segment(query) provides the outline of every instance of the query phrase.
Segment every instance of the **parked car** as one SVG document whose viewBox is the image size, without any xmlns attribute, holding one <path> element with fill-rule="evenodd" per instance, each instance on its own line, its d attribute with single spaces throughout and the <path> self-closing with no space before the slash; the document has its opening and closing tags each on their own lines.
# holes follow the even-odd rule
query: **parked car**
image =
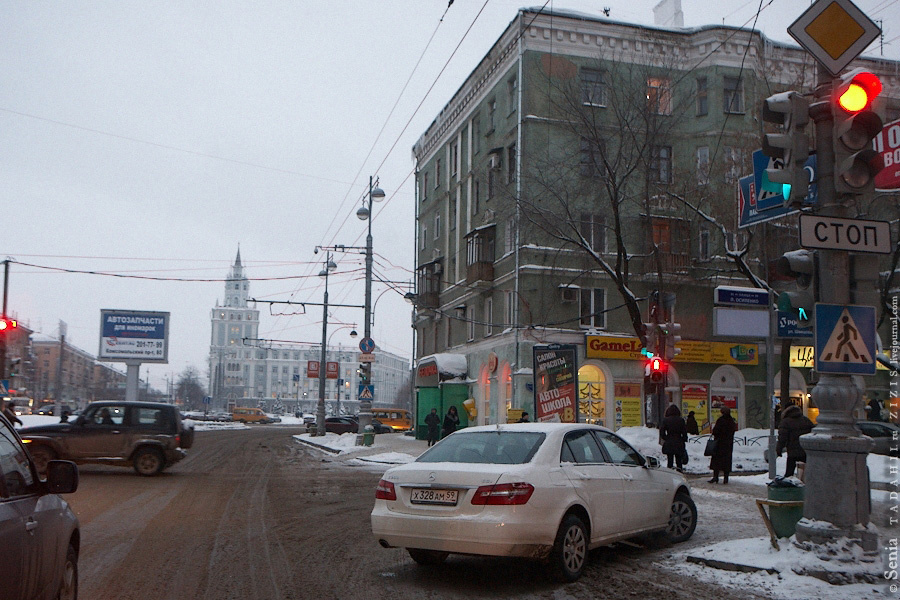
<svg viewBox="0 0 900 600">
<path fill-rule="evenodd" d="M 326 417 L 325 422 L 326 432 L 331 432 L 340 434 L 347 433 L 357 433 L 358 427 L 358 421 L 352 417 L 346 416 L 342 416 L 338 417 Z"/>
<path fill-rule="evenodd" d="M 39 477 L 36 466 L 9 421 L 0 416 L 0 476 L 3 482 L 0 497 L 0 562 L 3 566 L 3 575 L 0 579 L 0 598 L 7 599 L 74 599 L 77 594 L 80 530 L 78 521 L 69 504 L 56 494 L 75 492 L 78 486 L 78 469 L 72 462 L 52 461 L 46 465 L 47 477 L 43 482 Z"/>
<path fill-rule="evenodd" d="M 875 446 L 871 453 L 898 456 L 898 446 L 900 446 L 900 427 L 892 423 L 872 421 L 860 421 L 857 424 L 864 435 L 868 436 L 874 440 Z"/>
<path fill-rule="evenodd" d="M 40 406 L 37 412 L 38 415 L 53 416 L 57 415 L 56 404 L 47 404 Z M 68 405 L 61 405 L 61 411 L 60 416 L 67 417 L 71 415 L 74 409 Z"/>
<path fill-rule="evenodd" d="M 32 414 L 32 410 L 29 406 L 16 404 L 14 406 L 14 412 L 17 416 L 30 415 Z"/>
<path fill-rule="evenodd" d="M 69 422 L 24 428 L 18 431 L 28 447 L 41 473 L 50 461 L 56 459 L 70 460 L 80 464 L 106 464 L 132 467 L 140 475 L 154 475 L 184 458 L 194 439 L 194 428 L 184 424 L 176 407 L 168 404 L 143 402 L 124 402 L 105 401 L 89 404 L 81 415 Z"/>
<path fill-rule="evenodd" d="M 595 425 L 552 423 L 476 426 L 457 431 L 423 453 L 412 463 L 389 469 L 377 485 L 371 520 L 372 532 L 382 547 L 405 547 L 413 560 L 422 565 L 439 564 L 451 553 L 481 555 L 544 558 L 554 579 L 573 582 L 582 574 L 590 549 L 646 533 L 663 532 L 673 543 L 690 539 L 697 524 L 697 512 L 687 480 L 678 472 L 659 468 L 658 459 L 643 456 L 612 431 Z"/>
</svg>

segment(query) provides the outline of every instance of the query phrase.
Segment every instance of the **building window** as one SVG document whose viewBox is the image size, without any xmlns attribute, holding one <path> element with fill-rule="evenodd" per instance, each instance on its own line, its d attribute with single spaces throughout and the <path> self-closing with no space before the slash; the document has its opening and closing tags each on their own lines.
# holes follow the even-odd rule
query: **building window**
<svg viewBox="0 0 900 600">
<path fill-rule="evenodd" d="M 456 230 L 457 210 L 457 199 L 455 195 L 451 194 L 451 197 L 449 201 L 449 222 L 448 226 L 450 230 Z"/>
<path fill-rule="evenodd" d="M 672 160 L 672 148 L 669 146 L 654 146 L 651 150 L 650 180 L 654 183 L 667 184 L 673 183 Z"/>
<path fill-rule="evenodd" d="M 707 229 L 701 229 L 699 233 L 698 258 L 702 261 L 706 261 L 710 260 L 710 231 Z"/>
<path fill-rule="evenodd" d="M 421 197 L 422 201 L 427 200 L 428 192 L 428 172 L 422 172 L 422 186 Z"/>
<path fill-rule="evenodd" d="M 472 342 L 475 338 L 475 310 L 474 306 L 469 305 L 466 310 L 467 332 L 467 340 Z"/>
<path fill-rule="evenodd" d="M 441 218 L 441 214 L 436 214 L 434 217 L 434 228 L 433 235 L 435 240 L 438 240 L 440 236 Z"/>
<path fill-rule="evenodd" d="M 597 214 L 583 213 L 580 216 L 580 232 L 584 239 L 592 250 L 601 253 L 606 252 L 606 238 L 605 221 L 603 217 Z"/>
<path fill-rule="evenodd" d="M 422 227 L 421 242 L 420 247 L 423 251 L 426 247 L 427 233 L 427 228 L 424 224 Z"/>
<path fill-rule="evenodd" d="M 514 75 L 507 83 L 508 98 L 510 109 L 510 113 L 514 112 L 517 107 L 517 99 L 516 95 L 517 85 L 517 80 Z"/>
<path fill-rule="evenodd" d="M 671 81 L 667 78 L 648 78 L 647 85 L 647 92 L 648 109 L 653 113 L 663 115 L 670 115 L 672 111 Z"/>
<path fill-rule="evenodd" d="M 741 148 L 727 146 L 723 146 L 723 158 L 722 163 L 724 167 L 725 183 L 732 184 L 736 183 L 741 176 L 743 171 L 743 158 L 744 154 Z"/>
<path fill-rule="evenodd" d="M 516 227 L 515 216 L 512 216 L 507 219 L 505 231 L 505 247 L 504 249 L 505 253 L 511 253 L 515 251 L 516 231 Z"/>
<path fill-rule="evenodd" d="M 475 114 L 472 119 L 473 132 L 472 141 L 472 153 L 477 154 L 480 150 L 481 125 L 479 115 Z"/>
<path fill-rule="evenodd" d="M 724 113 L 730 113 L 741 114 L 744 112 L 743 103 L 743 98 L 742 83 L 739 77 L 724 77 Z"/>
<path fill-rule="evenodd" d="M 480 187 L 480 179 L 475 179 L 473 183 L 473 192 L 471 206 L 471 212 L 472 216 L 477 215 L 479 211 L 480 199 L 481 192 Z"/>
<path fill-rule="evenodd" d="M 493 314 L 493 301 L 490 297 L 485 299 L 484 308 L 484 335 L 487 337 L 492 335 L 493 325 L 492 326 Z"/>
<path fill-rule="evenodd" d="M 586 289 L 580 289 L 580 326 L 588 328 L 605 328 L 605 290 L 598 288 L 592 289 L 588 288 Z"/>
<path fill-rule="evenodd" d="M 509 290 L 505 292 L 505 322 L 504 324 L 505 328 L 511 328 L 515 326 L 516 322 L 516 317 L 515 312 L 516 308 L 515 297 L 516 299 L 515 290 Z"/>
<path fill-rule="evenodd" d="M 709 151 L 709 146 L 702 146 L 697 149 L 697 159 L 696 163 L 697 175 L 697 185 L 706 185 L 709 181 L 709 170 L 710 166 Z"/>
<path fill-rule="evenodd" d="M 605 106 L 605 102 L 604 75 L 602 71 L 595 69 L 582 68 L 580 74 L 582 103 L 587 105 L 598 106 Z"/>
<path fill-rule="evenodd" d="M 458 150 L 458 144 L 455 142 L 450 145 L 450 172 L 451 178 L 456 178 L 458 171 L 458 159 L 459 155 Z"/>
<path fill-rule="evenodd" d="M 437 188 L 440 186 L 442 165 L 442 161 L 439 157 L 436 161 L 435 170 L 435 178 L 434 187 Z"/>
<path fill-rule="evenodd" d="M 486 135 L 490 135 L 495 131 L 496 111 L 497 104 L 496 99 L 492 99 L 488 101 L 489 124 L 489 129 Z"/>
<path fill-rule="evenodd" d="M 581 138 L 580 161 L 580 174 L 585 177 L 601 177 L 604 172 L 603 163 L 603 147 L 599 141 L 586 138 Z"/>
<path fill-rule="evenodd" d="M 507 162 L 508 166 L 508 183 L 513 183 L 516 179 L 516 170 L 517 166 L 516 159 L 516 146 L 517 145 L 513 144 L 507 148 L 508 160 Z"/>
<path fill-rule="evenodd" d="M 696 80 L 697 84 L 696 111 L 697 116 L 706 116 L 708 113 L 708 98 L 707 77 L 701 77 Z"/>
</svg>

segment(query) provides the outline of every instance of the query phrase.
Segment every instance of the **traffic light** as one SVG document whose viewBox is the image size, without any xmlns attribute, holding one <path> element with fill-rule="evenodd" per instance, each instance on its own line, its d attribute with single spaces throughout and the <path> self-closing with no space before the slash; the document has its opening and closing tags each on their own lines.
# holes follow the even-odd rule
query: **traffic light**
<svg viewBox="0 0 900 600">
<path fill-rule="evenodd" d="M 669 321 L 666 325 L 666 333 L 665 340 L 666 342 L 665 351 L 663 355 L 667 361 L 671 361 L 682 351 L 677 345 L 682 339 L 680 335 L 681 328 L 681 324 Z"/>
<path fill-rule="evenodd" d="M 8 317 L 2 317 L 0 320 L 0 334 L 7 334 L 15 330 L 18 326 L 16 320 L 7 318 Z"/>
<path fill-rule="evenodd" d="M 646 344 L 641 353 L 648 357 L 648 358 L 658 353 L 659 335 L 659 329 L 657 323 L 643 323 L 646 337 Z"/>
<path fill-rule="evenodd" d="M 874 150 L 872 142 L 882 129 L 883 125 L 881 118 L 872 110 L 874 101 L 882 91 L 882 84 L 877 76 L 862 69 L 855 69 L 835 80 L 833 88 L 832 113 L 834 121 L 833 144 L 835 159 L 835 189 L 838 194 L 864 194 L 874 191 L 874 178 L 883 167 L 879 154 Z"/>
<path fill-rule="evenodd" d="M 816 254 L 809 250 L 802 249 L 784 253 L 777 261 L 776 270 L 778 274 L 794 280 L 795 290 L 782 292 L 778 297 L 777 304 L 779 310 L 789 313 L 797 317 L 798 325 L 805 328 L 812 327 L 814 320 L 814 310 L 818 295 L 817 290 L 817 273 Z"/>
<path fill-rule="evenodd" d="M 802 203 L 808 194 L 811 173 L 804 168 L 810 153 L 809 147 L 810 141 L 805 129 L 809 121 L 809 100 L 796 91 L 788 91 L 771 96 L 764 101 L 762 115 L 764 120 L 781 126 L 781 133 L 766 133 L 761 144 L 764 155 L 774 159 L 776 168 L 765 169 L 761 186 L 762 190 L 783 195 L 786 205 L 791 204 Z"/>
<path fill-rule="evenodd" d="M 645 375 L 654 383 L 662 382 L 666 371 L 666 364 L 664 360 L 657 356 L 653 356 L 647 362 L 645 368 Z"/>
<path fill-rule="evenodd" d="M 360 384 L 365 385 L 369 383 L 370 375 L 369 369 L 370 363 L 360 363 L 359 368 Z"/>
</svg>

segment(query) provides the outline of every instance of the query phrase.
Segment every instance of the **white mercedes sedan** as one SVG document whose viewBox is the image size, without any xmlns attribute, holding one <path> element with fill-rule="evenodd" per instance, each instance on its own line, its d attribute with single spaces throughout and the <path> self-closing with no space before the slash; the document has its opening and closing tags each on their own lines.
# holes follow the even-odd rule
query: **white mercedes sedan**
<svg viewBox="0 0 900 600">
<path fill-rule="evenodd" d="M 610 430 L 595 425 L 551 423 L 518 423 L 492 426 L 469 427 L 452 434 L 422 454 L 415 462 L 389 469 L 377 486 L 371 519 L 373 534 L 382 546 L 406 548 L 412 559 L 422 565 L 439 564 L 451 553 L 539 558 L 547 561 L 551 576 L 560 581 L 574 581 L 582 574 L 590 549 L 644 533 L 663 532 L 673 543 L 690 539 L 697 524 L 697 511 L 685 478 L 675 471 L 660 468 L 656 458 L 646 458 Z"/>
</svg>

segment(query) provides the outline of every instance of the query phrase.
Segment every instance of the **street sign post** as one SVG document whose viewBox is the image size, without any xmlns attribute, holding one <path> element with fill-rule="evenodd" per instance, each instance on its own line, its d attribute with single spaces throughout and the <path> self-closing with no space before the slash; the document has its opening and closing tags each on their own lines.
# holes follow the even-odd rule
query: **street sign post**
<svg viewBox="0 0 900 600">
<path fill-rule="evenodd" d="M 797 317 L 785 311 L 777 311 L 777 337 L 782 338 L 796 339 L 801 338 L 814 338 L 814 333 L 811 327 L 801 327 Z"/>
<path fill-rule="evenodd" d="M 369 354 L 373 352 L 375 348 L 375 343 L 373 339 L 369 337 L 365 337 L 360 341 L 359 346 L 361 353 Z"/>
<path fill-rule="evenodd" d="M 718 305 L 737 306 L 753 306 L 765 308 L 769 306 L 769 292 L 763 289 L 732 286 L 717 286 L 714 291 L 714 303 Z"/>
<path fill-rule="evenodd" d="M 805 248 L 816 249 L 843 250 L 857 252 L 889 254 L 892 250 L 889 222 L 841 218 L 807 214 L 801 214 L 799 221 L 800 245 Z"/>
</svg>

